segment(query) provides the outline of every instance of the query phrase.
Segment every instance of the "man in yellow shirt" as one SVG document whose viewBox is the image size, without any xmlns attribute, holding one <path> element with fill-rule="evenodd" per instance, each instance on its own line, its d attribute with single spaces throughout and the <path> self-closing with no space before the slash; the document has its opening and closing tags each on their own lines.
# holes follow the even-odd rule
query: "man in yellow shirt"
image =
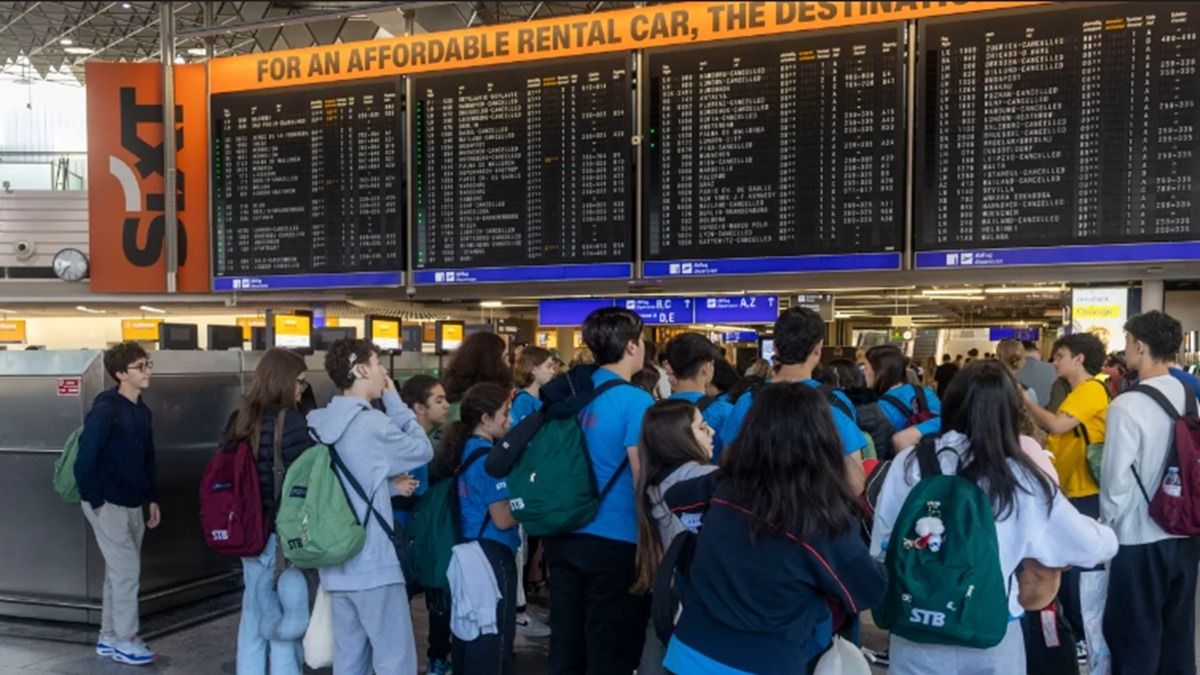
<svg viewBox="0 0 1200 675">
<path fill-rule="evenodd" d="M 1088 332 L 1061 337 L 1053 347 L 1053 364 L 1057 374 L 1070 385 L 1071 390 L 1056 412 L 1051 412 L 1028 400 L 1026 404 L 1037 423 L 1049 433 L 1048 444 L 1063 492 L 1080 513 L 1099 519 L 1099 485 L 1089 471 L 1086 456 L 1087 445 L 1104 442 L 1107 410 L 1111 399 L 1107 385 L 1096 377 L 1101 373 L 1105 357 L 1105 347 L 1098 337 Z M 1103 672 L 1108 654 L 1099 621 L 1085 623 L 1082 616 L 1101 617 L 1108 574 L 1101 567 L 1094 570 L 1069 570 L 1063 574 L 1059 597 L 1066 619 L 1077 636 L 1086 636 L 1086 645 L 1078 645 L 1079 655 L 1089 654 L 1089 672 Z"/>
</svg>

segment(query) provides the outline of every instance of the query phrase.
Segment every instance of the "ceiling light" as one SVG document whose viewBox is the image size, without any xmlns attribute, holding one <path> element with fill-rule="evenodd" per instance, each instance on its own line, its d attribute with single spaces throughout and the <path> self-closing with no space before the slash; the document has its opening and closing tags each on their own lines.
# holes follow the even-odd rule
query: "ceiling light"
<svg viewBox="0 0 1200 675">
<path fill-rule="evenodd" d="M 201 47 L 195 47 L 185 50 L 190 55 L 201 57 L 207 56 L 207 52 L 205 48 Z"/>
<path fill-rule="evenodd" d="M 131 7 L 131 3 L 127 2 L 123 2 L 122 5 L 123 9 L 130 9 Z"/>
<path fill-rule="evenodd" d="M 89 55 L 95 53 L 95 49 L 87 47 L 71 46 L 73 47 L 65 47 L 62 52 L 73 55 Z"/>
<path fill-rule="evenodd" d="M 73 44 L 74 44 L 72 39 L 67 38 L 63 38 L 65 39 L 60 40 L 60 44 L 64 46 L 69 46 Z"/>
<path fill-rule="evenodd" d="M 949 296 L 972 295 L 980 295 L 984 293 L 983 289 L 973 288 L 965 288 L 961 289 L 928 289 L 921 292 L 922 296 Z"/>
<path fill-rule="evenodd" d="M 143 305 L 138 308 L 145 312 L 160 314 L 166 314 L 168 311 L 161 309 L 146 305 Z"/>
<path fill-rule="evenodd" d="M 176 64 L 182 64 L 186 63 L 186 61 L 182 55 L 177 54 L 175 57 L 174 62 Z"/>
<path fill-rule="evenodd" d="M 984 289 L 984 293 L 991 295 L 992 294 L 1061 294 L 1066 290 L 1062 287 L 1054 286 L 1015 286 L 1011 287 L 993 287 Z"/>
<path fill-rule="evenodd" d="M 931 299 L 942 301 L 983 301 L 987 299 L 982 296 L 970 295 L 941 295 Z"/>
<path fill-rule="evenodd" d="M 503 307 L 503 302 L 498 300 L 488 300 L 486 301 L 482 301 L 479 303 L 481 308 L 487 308 L 492 309 L 499 308 Z"/>
<path fill-rule="evenodd" d="M 83 305 L 80 305 L 75 308 L 79 311 L 92 314 L 106 314 L 107 312 L 103 310 L 99 310 L 91 309 Z"/>
</svg>

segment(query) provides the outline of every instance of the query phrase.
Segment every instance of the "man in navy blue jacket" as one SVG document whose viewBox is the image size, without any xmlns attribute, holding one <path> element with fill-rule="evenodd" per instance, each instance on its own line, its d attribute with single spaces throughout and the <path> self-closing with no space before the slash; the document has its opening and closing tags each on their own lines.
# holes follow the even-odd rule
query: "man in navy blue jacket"
<svg viewBox="0 0 1200 675">
<path fill-rule="evenodd" d="M 150 413 L 140 394 L 150 386 L 152 365 L 143 347 L 128 341 L 109 349 L 104 356 L 104 368 L 119 385 L 98 395 L 86 418 L 74 470 L 81 497 L 83 512 L 92 527 L 105 562 L 101 631 L 96 648 L 97 653 L 132 666 L 153 663 L 155 655 L 138 637 L 139 620 L 138 605 L 141 546 L 145 527 L 156 528 L 161 520 L 156 484 L 155 454 Z M 143 505 L 148 506 L 149 518 L 143 522 Z"/>
</svg>

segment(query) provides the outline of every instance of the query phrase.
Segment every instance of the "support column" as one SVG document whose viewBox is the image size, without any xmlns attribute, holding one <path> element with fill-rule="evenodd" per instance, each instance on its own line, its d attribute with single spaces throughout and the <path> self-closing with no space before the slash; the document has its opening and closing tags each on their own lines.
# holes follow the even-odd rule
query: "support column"
<svg viewBox="0 0 1200 675">
<path fill-rule="evenodd" d="M 1154 310 L 1165 311 L 1165 298 L 1164 281 L 1155 279 L 1157 280 L 1144 280 L 1141 282 L 1142 288 L 1142 294 L 1141 311 L 1146 312 Z"/>
<path fill-rule="evenodd" d="M 173 3 L 163 2 L 159 4 L 160 16 L 160 35 L 164 90 L 163 101 L 163 141 L 164 211 L 166 252 L 166 289 L 168 293 L 177 293 L 178 259 L 177 167 L 175 100 L 175 83 L 173 70 L 175 58 L 175 29 Z"/>
</svg>

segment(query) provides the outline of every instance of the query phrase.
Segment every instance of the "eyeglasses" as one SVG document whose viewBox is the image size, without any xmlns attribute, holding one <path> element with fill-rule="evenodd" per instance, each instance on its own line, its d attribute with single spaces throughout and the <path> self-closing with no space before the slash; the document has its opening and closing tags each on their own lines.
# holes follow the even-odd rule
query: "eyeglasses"
<svg viewBox="0 0 1200 675">
<path fill-rule="evenodd" d="M 140 372 L 146 372 L 150 371 L 155 367 L 152 361 L 148 360 L 144 362 L 139 364 L 133 364 L 128 367 L 129 370 L 136 370 Z"/>
</svg>

